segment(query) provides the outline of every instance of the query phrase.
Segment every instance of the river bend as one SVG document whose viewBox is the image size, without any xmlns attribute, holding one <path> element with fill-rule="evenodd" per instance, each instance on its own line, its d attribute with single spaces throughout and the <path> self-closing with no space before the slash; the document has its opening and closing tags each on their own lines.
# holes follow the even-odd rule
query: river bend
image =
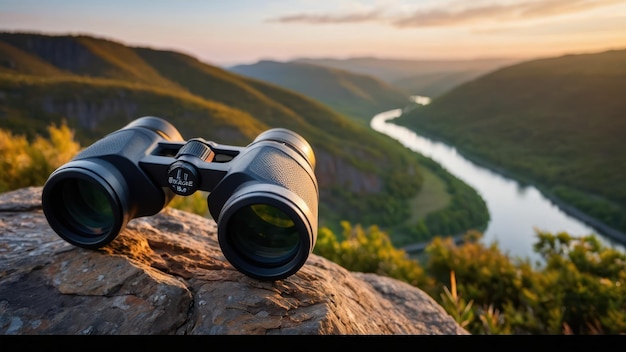
<svg viewBox="0 0 626 352">
<path fill-rule="evenodd" d="M 534 260 L 541 259 L 531 248 L 537 239 L 535 229 L 555 233 L 564 231 L 573 236 L 583 236 L 595 233 L 605 245 L 624 250 L 624 246 L 601 234 L 583 222 L 567 214 L 545 196 L 535 186 L 522 186 L 516 181 L 501 175 L 491 170 L 475 164 L 461 156 L 454 147 L 418 135 L 409 129 L 392 123 L 393 119 L 402 115 L 402 109 L 395 109 L 375 115 L 370 124 L 371 128 L 396 140 L 409 149 L 430 158 L 438 163 L 449 172 L 477 190 L 486 202 L 490 217 L 490 221 L 484 233 L 483 242 L 488 245 L 496 241 L 502 253 L 507 253 L 511 256 L 528 257 Z M 426 97 L 414 97 L 414 101 L 420 104 L 427 104 L 430 100 Z"/>
</svg>

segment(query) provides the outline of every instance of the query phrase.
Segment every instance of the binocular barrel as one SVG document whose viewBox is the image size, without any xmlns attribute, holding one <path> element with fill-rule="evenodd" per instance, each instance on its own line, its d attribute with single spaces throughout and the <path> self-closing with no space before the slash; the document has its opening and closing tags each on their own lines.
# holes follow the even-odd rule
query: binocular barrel
<svg viewBox="0 0 626 352">
<path fill-rule="evenodd" d="M 317 237 L 319 191 L 314 171 L 316 161 L 312 148 L 306 140 L 294 132 L 283 128 L 274 128 L 261 133 L 246 147 L 224 145 L 198 138 L 185 141 L 174 126 L 161 118 L 147 116 L 135 120 L 92 144 L 51 174 L 43 187 L 42 198 L 43 211 L 50 226 L 61 238 L 76 246 L 91 249 L 97 249 L 113 241 L 132 219 L 156 214 L 169 204 L 175 195 L 188 196 L 199 190 L 209 192 L 207 199 L 209 211 L 218 225 L 218 242 L 227 260 L 238 270 L 251 277 L 264 280 L 276 280 L 288 277 L 300 269 L 314 248 Z"/>
</svg>

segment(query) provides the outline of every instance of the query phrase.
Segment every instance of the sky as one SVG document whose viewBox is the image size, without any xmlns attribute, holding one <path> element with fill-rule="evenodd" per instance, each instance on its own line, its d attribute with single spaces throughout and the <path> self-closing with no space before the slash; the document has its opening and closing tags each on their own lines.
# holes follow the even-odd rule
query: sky
<svg viewBox="0 0 626 352">
<path fill-rule="evenodd" d="M 253 63 L 262 60 L 286 61 L 298 58 L 331 58 L 370 57 L 418 60 L 422 59 L 461 60 L 483 58 L 507 58 L 524 59 L 594 52 L 616 49 L 626 49 L 626 0 L 337 0 L 126 0 L 0 0 L 0 31 L 52 34 L 90 35 L 115 41 L 128 45 L 183 52 L 211 64 L 222 66 Z"/>
</svg>

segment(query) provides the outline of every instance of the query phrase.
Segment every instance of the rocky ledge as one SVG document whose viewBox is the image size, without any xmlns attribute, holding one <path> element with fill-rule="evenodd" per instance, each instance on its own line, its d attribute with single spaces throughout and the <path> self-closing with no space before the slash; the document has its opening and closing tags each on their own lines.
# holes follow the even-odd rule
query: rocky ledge
<svg viewBox="0 0 626 352">
<path fill-rule="evenodd" d="M 110 244 L 98 250 L 87 250 L 73 246 L 57 236 L 49 226 L 41 209 L 41 187 L 33 187 L 0 194 L 0 334 L 137 335 L 141 334 L 298 335 L 408 335 L 468 335 L 467 331 L 461 327 L 429 296 L 418 288 L 397 280 L 372 274 L 352 272 L 322 257 L 312 254 L 304 266 L 295 274 L 283 280 L 268 282 L 249 278 L 232 267 L 222 255 L 217 239 L 215 221 L 168 207 L 156 215 L 132 220 L 126 229 Z"/>
</svg>

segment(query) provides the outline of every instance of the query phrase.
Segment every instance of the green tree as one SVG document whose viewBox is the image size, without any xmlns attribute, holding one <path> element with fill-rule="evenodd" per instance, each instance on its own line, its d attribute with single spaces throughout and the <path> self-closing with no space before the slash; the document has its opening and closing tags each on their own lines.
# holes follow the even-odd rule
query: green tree
<svg viewBox="0 0 626 352">
<path fill-rule="evenodd" d="M 425 259 L 419 262 L 408 257 L 404 252 L 393 248 L 386 234 L 374 226 L 365 229 L 342 222 L 343 232 L 341 241 L 327 228 L 320 229 L 314 252 L 343 266 L 351 271 L 370 272 L 395 278 L 412 284 L 430 294 L 462 326 L 474 334 L 626 334 L 626 257 L 624 253 L 602 246 L 595 236 L 576 238 L 564 233 L 555 234 L 539 232 L 535 250 L 542 256 L 544 263 L 531 264 L 529 259 L 511 258 L 501 252 L 496 243 L 488 246 L 481 244 L 482 232 L 468 231 L 459 245 L 450 238 L 435 237 L 425 249 Z"/>
<path fill-rule="evenodd" d="M 49 139 L 38 135 L 32 142 L 22 135 L 13 135 L 10 131 L 0 130 L 0 167 L 3 171 L 0 175 L 0 193 L 24 187 L 43 185 L 50 173 L 63 164 L 67 162 L 80 150 L 80 146 L 74 139 L 74 132 L 63 122 L 61 126 L 51 125 L 48 128 Z"/>
<path fill-rule="evenodd" d="M 552 234 L 538 231 L 538 241 L 534 248 L 545 260 L 545 266 L 531 266 L 527 259 L 510 259 L 499 251 L 495 244 L 487 247 L 478 242 L 469 241 L 459 247 L 450 240 L 435 239 L 427 249 L 429 260 L 425 270 L 439 284 L 435 291 L 451 284 L 446 280 L 450 272 L 456 273 L 458 295 L 472 302 L 477 319 L 468 323 L 468 330 L 474 334 L 499 333 L 532 334 L 622 334 L 626 332 L 626 293 L 625 289 L 626 257 L 624 253 L 602 246 L 595 236 L 575 238 L 566 233 Z"/>
<path fill-rule="evenodd" d="M 595 236 L 587 236 L 580 238 L 575 238 L 564 232 L 554 235 L 544 232 L 538 232 L 539 241 L 534 246 L 535 250 L 543 255 L 547 263 L 542 275 L 547 276 L 543 283 L 544 293 L 553 292 L 551 300 L 543 302 L 545 312 L 559 312 L 543 318 L 549 321 L 554 320 L 552 325 L 561 325 L 566 331 L 576 334 L 626 334 L 626 254 L 617 250 L 603 246 Z"/>
<path fill-rule="evenodd" d="M 392 244 L 387 233 L 383 232 L 376 226 L 371 226 L 364 230 L 360 225 L 352 226 L 348 221 L 342 221 L 341 225 L 343 229 L 343 241 L 338 241 L 334 233 L 329 228 L 319 228 L 317 242 L 313 252 L 324 257 L 352 271 L 373 273 L 398 279 L 419 287 L 432 285 L 422 267 L 414 260 L 410 259 L 405 251 L 396 249 Z"/>
</svg>

